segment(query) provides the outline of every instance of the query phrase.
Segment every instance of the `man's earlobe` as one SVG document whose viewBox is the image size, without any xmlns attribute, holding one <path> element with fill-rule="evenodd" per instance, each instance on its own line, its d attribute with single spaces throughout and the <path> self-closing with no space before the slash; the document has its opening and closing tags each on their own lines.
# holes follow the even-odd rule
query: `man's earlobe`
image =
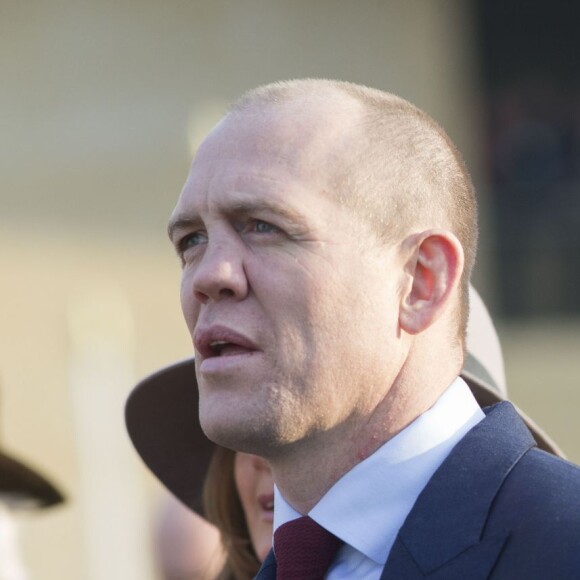
<svg viewBox="0 0 580 580">
<path fill-rule="evenodd" d="M 410 284 L 401 303 L 399 315 L 399 322 L 402 329 L 409 334 L 417 334 L 429 328 L 445 311 L 458 285 L 463 271 L 464 257 L 462 246 L 456 237 L 450 232 L 443 230 L 430 230 L 411 236 L 408 241 L 413 248 L 407 266 L 407 270 L 410 277 Z"/>
</svg>

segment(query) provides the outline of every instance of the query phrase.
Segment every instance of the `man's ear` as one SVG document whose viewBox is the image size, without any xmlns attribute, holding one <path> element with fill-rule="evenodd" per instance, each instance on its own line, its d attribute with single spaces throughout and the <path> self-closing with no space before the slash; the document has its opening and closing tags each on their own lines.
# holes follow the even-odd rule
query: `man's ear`
<svg viewBox="0 0 580 580">
<path fill-rule="evenodd" d="M 409 283 L 402 298 L 399 314 L 399 322 L 402 329 L 409 334 L 417 334 L 425 330 L 433 324 L 445 310 L 459 283 L 463 271 L 464 261 L 463 249 L 458 239 L 450 231 L 433 229 L 411 236 L 404 242 L 410 249 L 406 270 L 409 277 Z"/>
</svg>

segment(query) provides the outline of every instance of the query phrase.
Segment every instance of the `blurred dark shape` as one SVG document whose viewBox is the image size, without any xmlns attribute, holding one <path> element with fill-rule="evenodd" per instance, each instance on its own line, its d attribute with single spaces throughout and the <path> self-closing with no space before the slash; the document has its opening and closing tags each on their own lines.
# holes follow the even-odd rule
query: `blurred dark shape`
<svg viewBox="0 0 580 580">
<path fill-rule="evenodd" d="M 14 458 L 0 451 L 0 500 L 12 508 L 44 508 L 59 504 L 64 501 L 64 496 L 56 487 L 41 474 Z"/>
<path fill-rule="evenodd" d="M 500 310 L 506 316 L 549 315 L 580 313 L 580 267 L 574 266 L 580 251 L 580 108 L 578 104 L 580 37 L 576 31 L 580 18 L 580 4 L 560 1 L 549 4 L 533 0 L 523 4 L 512 0 L 505 2 L 480 0 L 477 4 L 477 19 L 480 29 L 480 40 L 487 99 L 488 171 L 493 212 L 493 226 L 497 228 L 497 245 L 494 249 L 499 270 Z"/>
<path fill-rule="evenodd" d="M 64 502 L 64 497 L 60 490 L 37 470 L 17 459 L 0 448 L 0 502 L 11 508 L 20 509 L 29 508 L 33 509 L 50 507 Z"/>
</svg>

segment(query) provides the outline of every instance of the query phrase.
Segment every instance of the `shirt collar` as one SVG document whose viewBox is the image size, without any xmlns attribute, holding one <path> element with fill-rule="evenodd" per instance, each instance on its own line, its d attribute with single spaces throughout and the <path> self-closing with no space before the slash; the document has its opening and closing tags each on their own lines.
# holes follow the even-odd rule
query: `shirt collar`
<svg viewBox="0 0 580 580">
<path fill-rule="evenodd" d="M 459 376 L 441 396 L 433 406 L 402 431 L 383 445 L 377 451 L 353 468 L 334 484 L 315 506 L 308 515 L 318 523 L 358 551 L 379 564 L 384 565 L 399 530 L 423 488 L 453 448 L 470 429 L 483 419 L 484 415 L 465 382 Z M 301 516 L 284 499 L 275 487 L 274 531 L 284 523 Z"/>
</svg>

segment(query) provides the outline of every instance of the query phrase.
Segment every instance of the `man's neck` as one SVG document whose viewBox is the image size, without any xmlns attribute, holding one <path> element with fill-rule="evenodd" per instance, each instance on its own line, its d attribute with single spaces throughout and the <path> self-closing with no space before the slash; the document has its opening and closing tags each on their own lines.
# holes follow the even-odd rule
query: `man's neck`
<svg viewBox="0 0 580 580">
<path fill-rule="evenodd" d="M 449 383 L 443 383 L 443 389 L 430 391 L 431 395 L 427 396 L 423 390 L 420 397 L 412 398 L 408 393 L 416 393 L 418 389 L 392 389 L 369 417 L 336 428 L 331 432 L 327 432 L 298 443 L 284 454 L 278 454 L 275 459 L 269 460 L 276 485 L 288 503 L 301 514 L 307 514 L 339 479 L 359 463 L 371 455 L 381 446 L 401 431 L 435 403 L 442 391 Z"/>
</svg>

